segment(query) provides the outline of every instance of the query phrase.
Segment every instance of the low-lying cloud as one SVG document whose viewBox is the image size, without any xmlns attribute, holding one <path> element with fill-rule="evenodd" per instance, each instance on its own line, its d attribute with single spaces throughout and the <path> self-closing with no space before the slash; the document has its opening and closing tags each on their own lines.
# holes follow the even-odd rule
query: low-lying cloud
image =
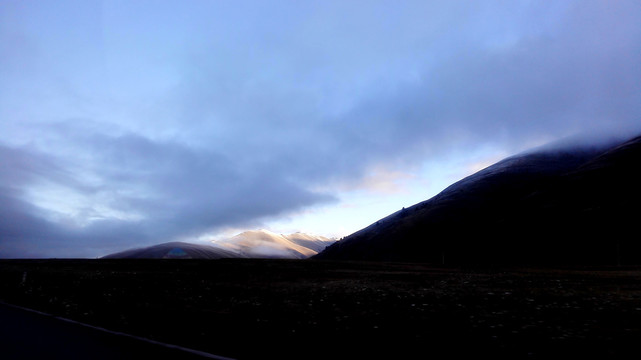
<svg viewBox="0 0 641 360">
<path fill-rule="evenodd" d="M 3 182 L 0 191 L 2 199 L 2 219 L 0 226 L 2 237 L 2 256 L 83 256 L 119 246 L 155 243 L 167 238 L 195 237 L 208 230 L 229 226 L 254 226 L 262 218 L 333 200 L 331 195 L 315 193 L 285 179 L 274 176 L 265 168 L 241 169 L 233 166 L 224 156 L 186 148 L 177 144 L 156 143 L 135 135 L 112 137 L 94 135 L 82 150 L 81 161 L 70 155 L 64 158 L 52 157 L 22 149 L 0 148 L 0 157 L 3 163 L 10 165 L 1 169 Z M 37 193 L 51 193 L 59 203 L 42 202 L 38 197 L 30 196 L 30 189 Z M 56 194 L 74 194 L 73 200 Z M 63 174 L 56 177 L 52 169 Z M 70 181 L 69 173 L 76 176 Z"/>
</svg>

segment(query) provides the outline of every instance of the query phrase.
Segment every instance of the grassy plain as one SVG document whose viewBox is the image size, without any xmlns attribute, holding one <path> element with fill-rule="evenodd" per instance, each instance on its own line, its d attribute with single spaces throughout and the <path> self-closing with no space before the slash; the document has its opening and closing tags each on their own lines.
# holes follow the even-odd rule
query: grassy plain
<svg viewBox="0 0 641 360">
<path fill-rule="evenodd" d="M 437 358 L 458 355 L 489 355 L 495 358 L 546 358 L 564 356 L 598 356 L 604 358 L 638 357 L 641 351 L 641 268 L 481 268 L 439 267 L 426 264 L 288 260 L 227 259 L 219 260 L 0 260 L 0 300 L 102 327 L 239 359 L 304 359 Z"/>
</svg>

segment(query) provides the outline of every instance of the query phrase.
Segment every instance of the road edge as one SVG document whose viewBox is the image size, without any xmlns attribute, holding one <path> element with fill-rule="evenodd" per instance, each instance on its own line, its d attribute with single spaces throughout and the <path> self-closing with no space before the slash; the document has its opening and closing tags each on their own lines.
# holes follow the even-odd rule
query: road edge
<svg viewBox="0 0 641 360">
<path fill-rule="evenodd" d="M 128 338 L 163 347 L 170 349 L 177 350 L 200 356 L 204 358 L 219 360 L 236 360 L 236 359 L 213 354 L 206 352 L 185 347 L 178 345 L 166 343 L 118 331 L 108 329 L 97 326 L 58 316 L 33 309 L 5 302 L 0 299 L 0 306 L 5 306 L 48 317 L 58 320 L 109 334 Z"/>
</svg>

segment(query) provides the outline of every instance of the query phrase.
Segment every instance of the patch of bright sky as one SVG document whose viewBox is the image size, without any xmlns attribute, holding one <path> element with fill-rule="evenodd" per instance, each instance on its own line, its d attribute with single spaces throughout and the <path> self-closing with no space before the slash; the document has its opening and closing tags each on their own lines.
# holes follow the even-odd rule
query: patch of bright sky
<svg viewBox="0 0 641 360">
<path fill-rule="evenodd" d="M 342 189 L 338 204 L 312 208 L 290 216 L 266 222 L 265 227 L 273 232 L 287 234 L 297 232 L 302 232 L 334 238 L 340 238 L 351 234 L 401 209 L 431 198 L 453 183 L 486 167 L 508 156 L 509 152 L 492 146 L 485 146 L 472 152 L 453 154 L 440 159 L 431 159 L 423 164 L 412 173 L 407 172 L 387 171 L 383 169 L 376 169 L 359 184 L 339 185 Z"/>
</svg>

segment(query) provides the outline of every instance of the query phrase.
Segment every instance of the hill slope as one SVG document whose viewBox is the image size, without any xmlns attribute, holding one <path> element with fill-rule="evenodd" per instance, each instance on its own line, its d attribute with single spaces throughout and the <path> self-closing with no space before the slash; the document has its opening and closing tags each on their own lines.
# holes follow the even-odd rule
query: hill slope
<svg viewBox="0 0 641 360">
<path fill-rule="evenodd" d="M 169 242 L 152 246 L 133 249 L 128 250 L 108 255 L 103 257 L 105 259 L 192 259 L 213 259 L 243 257 L 238 254 L 211 246 L 194 244 L 182 242 Z"/>
<path fill-rule="evenodd" d="M 525 263 L 532 264 L 641 264 L 641 247 L 635 237 L 639 215 L 641 172 L 641 136 L 625 142 L 607 146 L 539 150 L 507 158 L 452 185 L 430 199 L 392 214 L 345 238 L 313 258 L 322 259 L 340 259 L 418 261 L 461 264 Z"/>
</svg>

